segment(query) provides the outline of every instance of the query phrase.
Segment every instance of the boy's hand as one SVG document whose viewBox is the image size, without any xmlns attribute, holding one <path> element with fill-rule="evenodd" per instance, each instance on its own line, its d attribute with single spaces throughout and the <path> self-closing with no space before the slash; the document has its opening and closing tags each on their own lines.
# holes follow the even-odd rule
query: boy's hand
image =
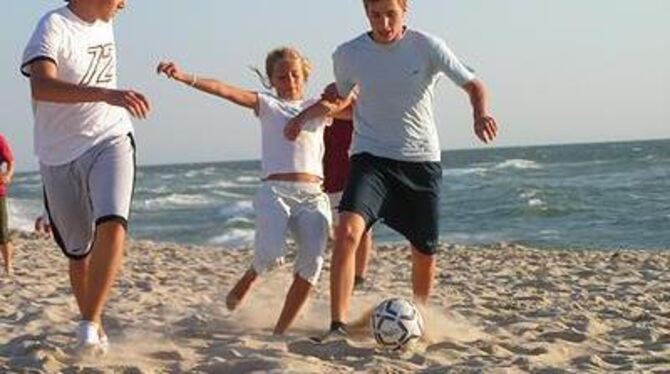
<svg viewBox="0 0 670 374">
<path fill-rule="evenodd" d="M 335 83 L 331 83 L 325 88 L 321 96 L 321 99 L 326 101 L 335 102 L 339 100 L 340 100 L 339 94 Z"/>
<path fill-rule="evenodd" d="M 285 127 L 283 132 L 286 139 L 290 141 L 295 141 L 299 135 L 302 129 L 302 123 L 296 117 L 289 120 L 289 121 Z"/>
<path fill-rule="evenodd" d="M 488 144 L 494 140 L 497 135 L 498 130 L 498 126 L 496 120 L 492 117 L 488 115 L 482 115 L 475 118 L 474 126 L 474 130 L 477 137 L 483 142 Z"/>
<path fill-rule="evenodd" d="M 146 119 L 151 109 L 149 102 L 145 96 L 138 92 L 130 90 L 109 90 L 105 102 L 108 104 L 124 108 L 134 117 L 140 119 Z"/>
<path fill-rule="evenodd" d="M 0 177 L 0 185 L 9 186 L 7 185 L 11 184 L 11 176 L 7 174 L 2 174 Z"/>
<path fill-rule="evenodd" d="M 333 103 L 342 102 L 340 101 L 347 100 L 356 101 L 360 92 L 359 86 L 355 86 L 347 98 L 340 97 L 337 87 L 335 83 L 331 83 L 325 88 L 321 95 L 321 99 Z"/>
</svg>

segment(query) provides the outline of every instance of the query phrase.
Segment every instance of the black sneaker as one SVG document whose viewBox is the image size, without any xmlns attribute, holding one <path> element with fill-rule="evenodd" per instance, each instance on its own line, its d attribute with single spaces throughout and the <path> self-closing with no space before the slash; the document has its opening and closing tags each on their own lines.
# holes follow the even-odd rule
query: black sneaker
<svg viewBox="0 0 670 374">
<path fill-rule="evenodd" d="M 355 276 L 354 283 L 354 290 L 361 290 L 365 284 L 365 278 L 361 276 Z"/>
<path fill-rule="evenodd" d="M 310 340 L 315 343 L 323 344 L 335 341 L 343 340 L 347 338 L 346 326 L 344 323 L 338 322 L 332 322 L 329 330 L 324 334 L 320 336 L 316 337 L 311 337 Z"/>
</svg>

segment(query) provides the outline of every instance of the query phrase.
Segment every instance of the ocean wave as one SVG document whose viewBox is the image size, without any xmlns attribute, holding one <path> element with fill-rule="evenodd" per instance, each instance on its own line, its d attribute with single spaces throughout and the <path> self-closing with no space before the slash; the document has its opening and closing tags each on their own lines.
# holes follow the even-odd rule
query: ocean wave
<svg viewBox="0 0 670 374">
<path fill-rule="evenodd" d="M 9 228 L 21 231 L 32 231 L 33 227 L 34 219 L 44 212 L 40 200 L 34 200 L 16 199 L 10 198 L 8 201 Z"/>
<path fill-rule="evenodd" d="M 539 190 L 535 189 L 531 189 L 529 190 L 524 191 L 518 196 L 522 199 L 531 199 L 537 196 L 540 192 Z"/>
<path fill-rule="evenodd" d="M 140 207 L 148 209 L 165 209 L 171 207 L 201 206 L 206 205 L 211 201 L 202 195 L 190 195 L 174 193 L 169 195 L 159 197 L 146 200 L 140 203 Z"/>
<path fill-rule="evenodd" d="M 223 190 L 214 190 L 209 192 L 215 195 L 227 198 L 240 199 L 244 199 L 249 197 L 249 196 L 237 193 L 227 191 Z"/>
<path fill-rule="evenodd" d="M 231 217 L 239 216 L 252 215 L 253 213 L 253 203 L 250 201 L 237 201 L 229 205 L 223 207 L 219 209 L 219 216 L 226 218 Z"/>
<path fill-rule="evenodd" d="M 226 223 L 226 227 L 233 227 L 237 226 L 246 227 L 252 227 L 255 225 L 255 221 L 252 219 L 244 217 L 236 216 L 238 217 L 233 217 L 227 220 Z"/>
<path fill-rule="evenodd" d="M 447 169 L 443 169 L 443 175 L 446 176 L 459 176 L 470 175 L 474 174 L 481 175 L 485 174 L 487 172 L 487 168 L 478 167 L 475 167 L 471 168 L 465 168 Z"/>
<path fill-rule="evenodd" d="M 506 241 L 504 235 L 498 232 L 480 233 L 469 233 L 458 232 L 454 233 L 445 234 L 441 235 L 443 241 L 450 243 L 458 244 L 463 245 L 486 244 L 498 243 L 499 242 Z"/>
<path fill-rule="evenodd" d="M 215 182 L 203 184 L 199 186 L 201 189 L 232 188 L 249 188 L 253 187 L 255 188 L 258 184 L 242 183 L 238 183 L 234 181 L 224 180 L 220 180 Z"/>
<path fill-rule="evenodd" d="M 13 180 L 13 183 L 37 183 L 41 184 L 41 177 L 39 173 L 35 173 L 33 174 L 24 174 L 16 175 Z"/>
<path fill-rule="evenodd" d="M 261 180 L 260 179 L 258 176 L 241 176 L 236 179 L 237 182 L 243 183 L 259 184 Z"/>
<path fill-rule="evenodd" d="M 212 175 L 216 173 L 216 168 L 214 167 L 207 167 L 207 168 L 199 170 L 193 170 L 189 171 L 184 174 L 184 177 L 189 178 L 193 178 L 201 176 L 208 176 Z"/>
<path fill-rule="evenodd" d="M 219 236 L 208 239 L 209 244 L 217 245 L 221 245 L 230 248 L 247 248 L 253 245 L 254 235 L 254 230 L 237 229 L 233 229 Z"/>
<path fill-rule="evenodd" d="M 165 185 L 155 187 L 151 186 L 136 186 L 135 189 L 134 193 L 143 193 L 158 194 L 167 193 L 170 189 L 170 187 Z"/>
<path fill-rule="evenodd" d="M 547 205 L 542 199 L 536 198 L 532 198 L 528 200 L 528 206 L 533 207 L 537 207 L 546 208 L 546 204 Z"/>
<path fill-rule="evenodd" d="M 531 160 L 521 159 L 509 159 L 494 166 L 494 169 L 519 169 L 523 170 L 532 169 L 540 169 L 542 168 L 541 164 Z"/>
</svg>

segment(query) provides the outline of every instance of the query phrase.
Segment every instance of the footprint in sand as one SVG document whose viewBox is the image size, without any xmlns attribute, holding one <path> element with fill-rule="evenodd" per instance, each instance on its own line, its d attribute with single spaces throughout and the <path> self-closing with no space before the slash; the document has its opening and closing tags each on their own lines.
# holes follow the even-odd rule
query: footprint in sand
<svg viewBox="0 0 670 374">
<path fill-rule="evenodd" d="M 364 357 L 369 358 L 373 356 L 376 350 L 369 348 L 360 348 L 352 346 L 347 341 L 341 340 L 343 341 L 336 341 L 324 344 L 316 344 L 310 341 L 299 341 L 288 344 L 288 348 L 289 352 L 302 355 L 316 357 L 325 360 L 340 360 L 352 357 L 360 358 Z"/>
<path fill-rule="evenodd" d="M 549 342 L 553 342 L 556 340 L 563 340 L 574 343 L 581 343 L 587 340 L 587 335 L 571 330 L 565 330 L 558 332 L 547 332 L 542 334 L 537 337 L 541 340 Z"/>
<path fill-rule="evenodd" d="M 154 359 L 164 361 L 183 361 L 184 359 L 183 355 L 178 351 L 158 351 L 160 352 L 155 352 L 150 354 L 149 356 Z"/>
<path fill-rule="evenodd" d="M 215 373 L 281 373 L 285 371 L 285 369 L 279 360 L 275 360 L 263 359 L 258 357 L 250 358 L 242 361 L 230 362 L 216 357 L 206 363 L 197 366 L 192 369 L 194 372 Z"/>
<path fill-rule="evenodd" d="M 446 341 L 440 343 L 434 344 L 429 346 L 426 351 L 431 352 L 443 350 L 455 350 L 461 352 L 467 351 L 469 347 L 452 342 Z"/>
<path fill-rule="evenodd" d="M 541 346 L 533 347 L 526 347 L 518 345 L 514 345 L 507 343 L 501 343 L 500 346 L 505 349 L 511 352 L 519 355 L 530 356 L 536 356 L 548 353 L 548 351 L 545 347 Z"/>
</svg>

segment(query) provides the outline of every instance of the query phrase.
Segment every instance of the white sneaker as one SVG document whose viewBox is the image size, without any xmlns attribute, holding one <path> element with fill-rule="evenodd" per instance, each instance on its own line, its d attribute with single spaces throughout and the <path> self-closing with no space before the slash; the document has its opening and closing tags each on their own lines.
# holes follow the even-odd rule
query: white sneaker
<svg viewBox="0 0 670 374">
<path fill-rule="evenodd" d="M 83 320 L 79 322 L 76 331 L 76 337 L 77 341 L 75 347 L 75 352 L 79 357 L 88 356 L 95 356 L 103 354 L 107 351 L 103 348 L 98 332 L 98 328 L 96 324 L 89 321 Z"/>
<path fill-rule="evenodd" d="M 102 328 L 99 331 L 99 337 L 101 353 L 104 354 L 108 353 L 109 347 L 109 341 L 108 337 Z"/>
</svg>

